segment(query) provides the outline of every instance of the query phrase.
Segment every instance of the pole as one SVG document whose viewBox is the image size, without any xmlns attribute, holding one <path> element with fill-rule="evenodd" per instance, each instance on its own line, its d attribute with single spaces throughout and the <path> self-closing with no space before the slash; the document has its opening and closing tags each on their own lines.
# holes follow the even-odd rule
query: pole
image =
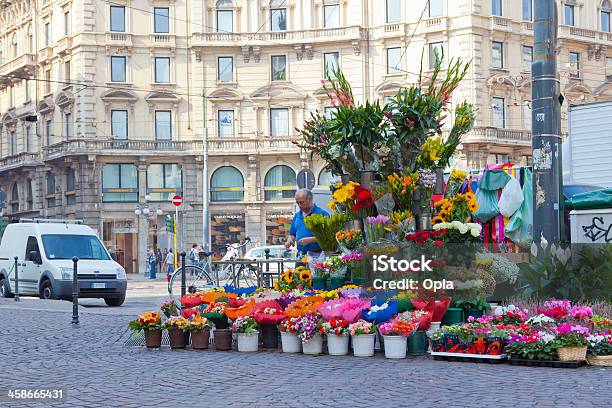
<svg viewBox="0 0 612 408">
<path fill-rule="evenodd" d="M 532 66 L 532 134 L 534 188 L 533 195 L 534 208 L 533 239 L 538 244 L 543 238 L 550 243 L 558 243 L 560 239 L 561 217 L 563 213 L 562 187 L 561 156 L 560 83 L 557 70 L 556 54 L 558 18 L 556 5 L 554 0 L 541 0 L 535 2 L 535 18 L 534 31 L 535 35 L 534 52 L 534 60 Z"/>
<path fill-rule="evenodd" d="M 207 111 L 206 93 L 204 87 L 203 92 L 203 115 L 204 137 L 203 146 L 204 150 L 203 167 L 203 211 L 202 215 L 203 219 L 203 246 L 205 251 L 210 251 L 211 246 L 210 243 L 210 226 L 209 203 L 209 176 L 208 172 L 209 152 L 208 140 Z"/>
<path fill-rule="evenodd" d="M 16 255 L 14 258 L 15 278 L 15 296 L 14 298 L 16 302 L 20 302 L 19 293 L 19 277 L 18 266 L 19 266 L 18 262 L 18 258 Z"/>
<path fill-rule="evenodd" d="M 175 271 L 178 267 L 178 261 L 177 240 L 177 230 L 178 210 L 178 206 L 175 206 L 175 215 L 173 225 L 173 236 L 174 252 L 173 254 L 174 258 L 174 262 L 173 266 Z"/>
<path fill-rule="evenodd" d="M 181 278 L 181 297 L 185 296 L 186 294 L 186 285 L 185 266 L 185 262 L 186 254 L 184 251 L 180 253 L 181 258 L 181 271 L 182 269 Z"/>
<path fill-rule="evenodd" d="M 79 293 L 78 280 L 77 265 L 79 260 L 76 256 L 72 258 L 73 264 L 73 308 L 72 325 L 79 325 L 78 304 L 78 297 Z"/>
</svg>

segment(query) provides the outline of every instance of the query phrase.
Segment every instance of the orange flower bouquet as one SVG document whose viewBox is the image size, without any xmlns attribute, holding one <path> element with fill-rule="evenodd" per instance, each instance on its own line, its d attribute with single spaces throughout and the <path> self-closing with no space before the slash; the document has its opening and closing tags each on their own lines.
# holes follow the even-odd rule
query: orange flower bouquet
<svg viewBox="0 0 612 408">
<path fill-rule="evenodd" d="M 188 293 L 179 299 L 180 303 L 185 307 L 183 308 L 191 308 L 196 307 L 202 304 L 203 302 L 199 293 Z"/>
<path fill-rule="evenodd" d="M 318 306 L 324 302 L 324 297 L 316 295 L 299 299 L 289 305 L 285 311 L 286 316 L 291 317 L 299 317 L 307 315 L 305 314 L 310 314 L 314 315 L 317 311 Z"/>
<path fill-rule="evenodd" d="M 252 299 L 247 301 L 244 305 L 237 307 L 225 307 L 225 314 L 230 320 L 235 321 L 240 317 L 244 317 L 248 316 L 251 312 L 255 304 L 255 300 Z"/>
<path fill-rule="evenodd" d="M 155 312 L 146 312 L 140 315 L 138 319 L 134 320 L 129 323 L 129 328 L 135 331 L 139 331 L 143 330 L 146 331 L 150 331 L 157 330 L 161 328 L 161 320 L 160 311 Z"/>
<path fill-rule="evenodd" d="M 223 289 L 219 291 L 215 290 L 214 291 L 204 292 L 199 294 L 202 303 L 212 304 L 211 303 L 219 302 L 219 299 L 224 298 L 228 299 L 233 298 L 231 299 L 235 299 L 239 296 L 237 294 L 225 292 Z"/>
</svg>

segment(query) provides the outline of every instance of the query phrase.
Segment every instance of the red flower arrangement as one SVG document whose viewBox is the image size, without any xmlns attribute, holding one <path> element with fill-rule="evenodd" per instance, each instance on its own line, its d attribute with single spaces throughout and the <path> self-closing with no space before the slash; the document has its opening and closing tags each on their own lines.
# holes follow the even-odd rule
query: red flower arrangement
<svg viewBox="0 0 612 408">
<path fill-rule="evenodd" d="M 444 239 L 445 236 L 449 234 L 447 229 L 441 229 L 434 231 L 422 230 L 415 233 L 407 234 L 405 237 L 406 240 L 414 242 L 418 245 L 422 246 L 428 243 L 431 243 L 436 246 L 441 246 L 445 244 Z"/>
<path fill-rule="evenodd" d="M 353 197 L 355 201 L 352 207 L 352 211 L 356 213 L 360 212 L 362 210 L 367 209 L 373 206 L 374 204 L 371 191 L 366 188 L 360 186 L 356 186 Z"/>
<path fill-rule="evenodd" d="M 334 334 L 339 336 L 347 334 L 348 331 L 349 321 L 342 319 L 331 319 L 324 322 L 319 329 L 321 334 Z"/>
</svg>

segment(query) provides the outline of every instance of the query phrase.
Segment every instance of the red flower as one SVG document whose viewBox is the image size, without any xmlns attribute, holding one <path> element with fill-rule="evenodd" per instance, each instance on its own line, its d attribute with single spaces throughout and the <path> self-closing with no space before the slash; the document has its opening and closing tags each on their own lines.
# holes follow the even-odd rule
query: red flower
<svg viewBox="0 0 612 408">
<path fill-rule="evenodd" d="M 356 186 L 354 194 L 354 198 L 358 201 L 364 201 L 369 199 L 370 201 L 372 196 L 370 191 L 367 189 L 363 187 L 359 186 Z"/>
<path fill-rule="evenodd" d="M 436 240 L 432 243 L 436 246 L 439 247 L 445 244 L 443 243 L 445 242 L 438 240 Z"/>
</svg>

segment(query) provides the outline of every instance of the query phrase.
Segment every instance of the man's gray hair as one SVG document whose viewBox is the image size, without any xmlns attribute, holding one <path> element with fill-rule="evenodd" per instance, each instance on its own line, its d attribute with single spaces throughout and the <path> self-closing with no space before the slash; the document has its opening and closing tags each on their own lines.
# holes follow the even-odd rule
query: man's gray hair
<svg viewBox="0 0 612 408">
<path fill-rule="evenodd" d="M 306 201 L 307 200 L 312 200 L 313 198 L 313 194 L 311 190 L 306 188 L 302 188 L 302 189 L 297 190 L 296 195 L 295 193 L 296 196 L 301 193 L 305 194 Z"/>
</svg>

